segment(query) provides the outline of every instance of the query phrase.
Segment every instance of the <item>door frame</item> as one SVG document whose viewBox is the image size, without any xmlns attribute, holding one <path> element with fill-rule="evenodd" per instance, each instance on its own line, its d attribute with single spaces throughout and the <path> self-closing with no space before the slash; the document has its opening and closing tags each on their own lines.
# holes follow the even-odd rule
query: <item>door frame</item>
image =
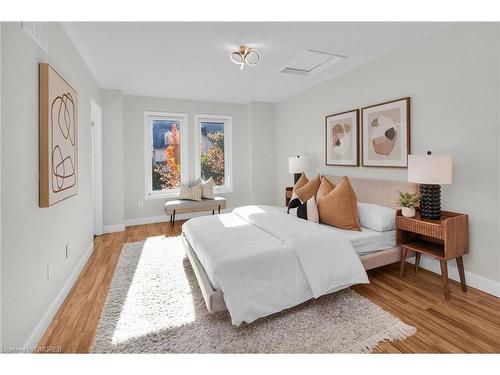
<svg viewBox="0 0 500 375">
<path fill-rule="evenodd" d="M 93 224 L 93 235 L 99 235 L 103 234 L 103 189 L 102 166 L 102 111 L 100 105 L 92 97 L 91 102 L 91 134 L 92 156 L 92 202 Z"/>
</svg>

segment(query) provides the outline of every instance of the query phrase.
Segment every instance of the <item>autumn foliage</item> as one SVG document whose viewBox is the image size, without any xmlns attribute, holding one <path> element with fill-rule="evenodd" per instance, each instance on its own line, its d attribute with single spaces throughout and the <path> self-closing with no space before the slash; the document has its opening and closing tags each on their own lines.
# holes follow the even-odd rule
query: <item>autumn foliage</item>
<svg viewBox="0 0 500 375">
<path fill-rule="evenodd" d="M 206 136 L 211 140 L 212 144 L 206 153 L 202 153 L 201 158 L 201 174 L 203 179 L 206 180 L 212 177 L 214 181 L 215 185 L 224 185 L 224 134 L 221 132 L 215 132 Z"/>
<path fill-rule="evenodd" d="M 165 149 L 165 157 L 166 171 L 162 164 L 158 164 L 154 166 L 154 171 L 158 176 L 162 189 L 172 189 L 180 186 L 181 169 L 180 168 L 180 152 L 179 148 L 180 140 L 180 133 L 175 123 L 172 127 L 171 133 L 168 137 L 169 146 Z"/>
</svg>

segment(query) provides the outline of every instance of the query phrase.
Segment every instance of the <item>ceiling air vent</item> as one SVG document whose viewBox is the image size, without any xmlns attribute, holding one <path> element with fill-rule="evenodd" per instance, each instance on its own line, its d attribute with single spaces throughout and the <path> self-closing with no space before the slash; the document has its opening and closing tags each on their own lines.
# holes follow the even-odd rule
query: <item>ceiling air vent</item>
<svg viewBox="0 0 500 375">
<path fill-rule="evenodd" d="M 346 59 L 345 56 L 336 55 L 324 52 L 312 50 L 304 50 L 287 63 L 285 67 L 280 72 L 285 73 L 308 76 L 315 74 L 320 71 L 325 69 L 330 66 Z"/>
</svg>

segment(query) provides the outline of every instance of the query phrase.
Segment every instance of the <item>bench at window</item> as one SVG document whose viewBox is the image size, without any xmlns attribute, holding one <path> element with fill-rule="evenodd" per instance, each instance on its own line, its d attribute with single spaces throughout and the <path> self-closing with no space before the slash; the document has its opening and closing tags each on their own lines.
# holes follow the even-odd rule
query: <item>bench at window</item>
<svg viewBox="0 0 500 375">
<path fill-rule="evenodd" d="M 175 222 L 175 218 L 176 214 L 185 213 L 189 213 L 211 211 L 214 216 L 216 210 L 220 215 L 220 210 L 226 208 L 226 199 L 222 197 L 214 197 L 214 199 L 204 199 L 201 201 L 181 200 L 177 200 L 167 201 L 165 204 L 165 209 L 166 215 L 170 215 L 170 221 L 173 225 Z"/>
</svg>

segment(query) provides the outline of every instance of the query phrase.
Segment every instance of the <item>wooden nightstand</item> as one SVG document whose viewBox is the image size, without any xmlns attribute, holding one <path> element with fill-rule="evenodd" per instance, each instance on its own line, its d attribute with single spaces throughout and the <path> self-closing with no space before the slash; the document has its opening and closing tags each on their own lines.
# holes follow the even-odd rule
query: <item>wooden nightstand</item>
<svg viewBox="0 0 500 375">
<path fill-rule="evenodd" d="M 440 220 L 432 220 L 422 219 L 418 211 L 414 218 L 407 218 L 401 215 L 401 210 L 398 210 L 396 216 L 396 242 L 401 248 L 400 278 L 404 277 L 404 270 L 406 255 L 409 250 L 416 252 L 415 269 L 417 273 L 420 260 L 422 254 L 439 259 L 440 263 L 444 289 L 445 298 L 449 300 L 449 295 L 447 261 L 455 257 L 459 273 L 462 290 L 466 292 L 466 283 L 462 256 L 468 253 L 469 249 L 468 215 L 464 214 L 443 211 Z"/>
<path fill-rule="evenodd" d="M 293 187 L 286 187 L 285 190 L 285 205 L 288 207 L 290 201 L 292 196 Z"/>
</svg>

